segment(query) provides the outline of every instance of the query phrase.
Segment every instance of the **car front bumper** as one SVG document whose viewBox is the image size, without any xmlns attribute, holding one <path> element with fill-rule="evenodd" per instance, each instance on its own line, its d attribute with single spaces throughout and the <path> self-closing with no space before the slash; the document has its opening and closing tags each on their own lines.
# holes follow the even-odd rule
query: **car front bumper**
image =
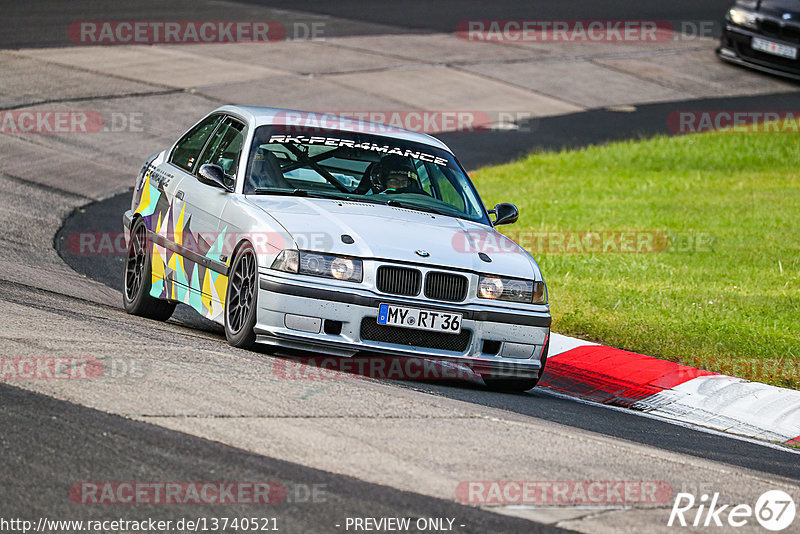
<svg viewBox="0 0 800 534">
<path fill-rule="evenodd" d="M 538 377 L 549 337 L 551 317 L 548 311 L 513 310 L 472 303 L 453 305 L 419 299 L 380 295 L 361 289 L 345 288 L 318 283 L 299 282 L 276 274 L 261 272 L 256 330 L 257 342 L 272 346 L 277 353 L 293 354 L 297 351 L 340 357 L 368 356 L 403 357 L 449 361 L 468 368 L 481 376 L 531 378 Z M 378 326 L 376 321 L 378 306 L 382 303 L 462 314 L 462 334 L 427 333 L 407 328 Z"/>
<path fill-rule="evenodd" d="M 716 52 L 719 58 L 728 62 L 752 68 L 768 73 L 800 80 L 800 57 L 794 60 L 761 52 L 753 49 L 751 45 L 753 37 L 757 37 L 795 48 L 800 47 L 798 43 L 787 42 L 768 35 L 763 35 L 756 31 L 752 31 L 727 23 L 724 29 L 720 45 Z"/>
</svg>

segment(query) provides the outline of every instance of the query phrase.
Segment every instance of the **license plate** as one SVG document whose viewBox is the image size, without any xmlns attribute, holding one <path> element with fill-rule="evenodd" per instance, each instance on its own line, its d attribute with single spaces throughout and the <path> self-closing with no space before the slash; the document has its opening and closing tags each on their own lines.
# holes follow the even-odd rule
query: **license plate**
<svg viewBox="0 0 800 534">
<path fill-rule="evenodd" d="M 797 48 L 754 37 L 751 45 L 753 49 L 785 58 L 796 59 L 797 57 Z"/>
<path fill-rule="evenodd" d="M 456 334 L 460 333 L 461 327 L 462 314 L 405 307 L 385 304 L 379 305 L 377 324 Z"/>
</svg>

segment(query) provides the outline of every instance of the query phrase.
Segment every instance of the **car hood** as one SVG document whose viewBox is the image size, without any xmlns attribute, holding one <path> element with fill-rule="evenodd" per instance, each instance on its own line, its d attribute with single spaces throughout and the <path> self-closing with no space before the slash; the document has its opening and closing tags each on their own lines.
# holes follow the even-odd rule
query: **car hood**
<svg viewBox="0 0 800 534">
<path fill-rule="evenodd" d="M 488 226 L 462 219 L 378 204 L 335 200 L 263 195 L 249 195 L 248 199 L 276 220 L 293 237 L 299 249 L 369 258 L 374 258 L 469 270 L 507 276 L 541 280 L 541 274 L 533 258 L 514 242 Z M 353 238 L 353 244 L 343 243 L 342 234 Z M 478 256 L 482 251 L 492 262 L 486 262 Z M 430 255 L 423 258 L 425 251 Z"/>
<path fill-rule="evenodd" d="M 791 17 L 790 21 L 796 23 L 800 22 L 800 1 L 796 0 L 765 0 L 760 2 L 758 11 L 761 13 L 779 18 L 788 13 Z"/>
</svg>

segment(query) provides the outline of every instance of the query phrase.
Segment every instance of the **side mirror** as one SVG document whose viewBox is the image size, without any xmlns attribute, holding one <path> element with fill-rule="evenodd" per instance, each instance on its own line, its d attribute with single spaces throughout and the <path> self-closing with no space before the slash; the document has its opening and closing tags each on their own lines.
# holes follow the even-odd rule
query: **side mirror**
<svg viewBox="0 0 800 534">
<path fill-rule="evenodd" d="M 233 191 L 233 189 L 228 183 L 232 180 L 226 176 L 223 170 L 220 166 L 212 164 L 203 164 L 198 171 L 198 179 L 201 183 L 215 187 L 217 187 L 229 192 Z"/>
<path fill-rule="evenodd" d="M 494 214 L 496 218 L 493 224 L 494 226 L 506 224 L 512 224 L 518 220 L 519 214 L 517 207 L 513 204 L 509 203 L 501 203 L 494 206 L 496 207 L 488 212 Z"/>
</svg>

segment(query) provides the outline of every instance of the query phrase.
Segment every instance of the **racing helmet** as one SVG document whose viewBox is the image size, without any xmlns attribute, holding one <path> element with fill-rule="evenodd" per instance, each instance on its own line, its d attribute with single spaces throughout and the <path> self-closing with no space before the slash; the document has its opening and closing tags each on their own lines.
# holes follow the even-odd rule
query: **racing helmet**
<svg viewBox="0 0 800 534">
<path fill-rule="evenodd" d="M 402 192 L 411 192 L 421 190 L 417 171 L 411 159 L 403 156 L 391 154 L 382 157 L 382 158 L 373 171 L 372 181 L 376 190 L 383 192 L 387 191 Z"/>
</svg>

